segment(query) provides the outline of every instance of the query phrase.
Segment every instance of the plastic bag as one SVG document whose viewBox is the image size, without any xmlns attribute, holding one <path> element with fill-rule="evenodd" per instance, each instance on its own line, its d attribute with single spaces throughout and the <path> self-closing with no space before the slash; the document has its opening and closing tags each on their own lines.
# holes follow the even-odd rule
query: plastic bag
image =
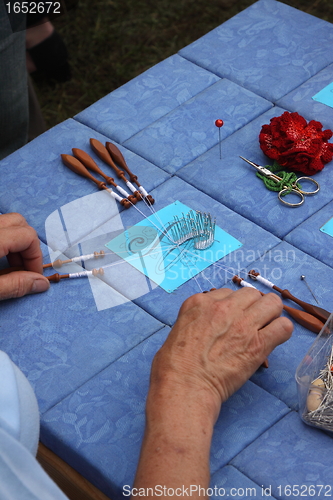
<svg viewBox="0 0 333 500">
<path fill-rule="evenodd" d="M 309 425 L 321 428 L 326 430 L 333 431 L 333 313 L 328 320 L 298 367 L 296 371 L 296 379 L 298 391 L 299 409 L 299 413 L 303 421 Z"/>
</svg>

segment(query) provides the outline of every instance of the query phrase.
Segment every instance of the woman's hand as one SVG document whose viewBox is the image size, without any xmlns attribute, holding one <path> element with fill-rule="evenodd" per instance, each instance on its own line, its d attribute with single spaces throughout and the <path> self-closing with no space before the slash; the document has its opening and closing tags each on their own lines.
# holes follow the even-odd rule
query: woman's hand
<svg viewBox="0 0 333 500">
<path fill-rule="evenodd" d="M 204 394 L 211 403 L 216 419 L 220 410 L 220 405 L 239 389 L 260 366 L 271 351 L 279 344 L 287 340 L 292 332 L 293 325 L 286 317 L 280 317 L 282 310 L 282 302 L 276 294 L 261 295 L 259 291 L 245 288 L 234 292 L 228 289 L 221 289 L 204 294 L 197 294 L 186 300 L 180 310 L 178 318 L 167 340 L 154 359 L 151 381 L 152 385 L 170 383 L 175 386 L 184 385 L 187 391 Z"/>
<path fill-rule="evenodd" d="M 158 484 L 175 491 L 176 496 L 187 495 L 183 491 L 193 491 L 192 499 L 207 498 L 201 491 L 207 491 L 209 483 L 209 454 L 214 425 L 219 414 L 221 404 L 243 385 L 276 346 L 289 338 L 292 332 L 292 324 L 286 317 L 281 317 L 282 303 L 278 295 L 270 294 L 263 296 L 256 289 L 244 288 L 235 292 L 225 289 L 195 295 L 186 300 L 180 310 L 178 318 L 166 341 L 154 358 L 151 374 L 151 379 L 146 408 L 146 428 L 135 483 L 135 492 L 144 491 L 148 500 L 155 498 L 152 492 Z"/>
<path fill-rule="evenodd" d="M 12 298 L 21 297 L 27 294 L 42 292 L 47 290 L 50 285 L 48 280 L 42 274 L 43 270 L 42 263 L 42 255 L 39 242 L 36 231 L 32 228 L 20 214 L 14 213 L 0 215 L 0 258 L 6 256 L 11 267 L 21 267 L 25 270 L 12 272 L 0 276 L 0 300 Z"/>
</svg>

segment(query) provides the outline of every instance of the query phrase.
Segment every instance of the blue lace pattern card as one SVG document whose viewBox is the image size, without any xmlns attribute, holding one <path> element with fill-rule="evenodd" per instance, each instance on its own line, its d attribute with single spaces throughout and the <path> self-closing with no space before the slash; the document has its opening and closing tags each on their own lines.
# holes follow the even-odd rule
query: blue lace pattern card
<svg viewBox="0 0 333 500">
<path fill-rule="evenodd" d="M 324 224 L 320 229 L 323 233 L 327 234 L 332 237 L 333 237 L 333 216 L 329 221 Z"/>
<path fill-rule="evenodd" d="M 207 248 L 197 248 L 205 245 L 205 236 L 199 235 L 199 244 L 198 237 L 192 237 L 184 228 L 184 224 L 193 216 L 195 220 L 196 211 L 180 202 L 176 201 L 128 229 L 107 243 L 106 247 L 126 261 L 167 292 L 170 293 L 189 280 L 233 251 L 241 247 L 242 243 L 216 225 L 213 239 Z"/>
<path fill-rule="evenodd" d="M 321 90 L 315 95 L 311 98 L 314 100 L 333 108 L 333 82 L 332 82 Z"/>
</svg>

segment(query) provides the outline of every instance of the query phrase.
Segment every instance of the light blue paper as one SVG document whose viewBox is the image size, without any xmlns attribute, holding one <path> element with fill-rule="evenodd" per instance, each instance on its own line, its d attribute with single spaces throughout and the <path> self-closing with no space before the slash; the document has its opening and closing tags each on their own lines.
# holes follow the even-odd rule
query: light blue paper
<svg viewBox="0 0 333 500">
<path fill-rule="evenodd" d="M 332 237 L 333 237 L 333 216 L 328 222 L 323 225 L 320 229 L 323 233 L 327 234 Z"/>
<path fill-rule="evenodd" d="M 333 82 L 331 83 L 325 87 L 315 95 L 311 98 L 314 100 L 333 108 Z"/>
<path fill-rule="evenodd" d="M 215 230 L 215 240 L 212 246 L 205 250 L 198 250 L 194 248 L 193 240 L 189 240 L 176 247 L 167 236 L 168 230 L 174 222 L 174 216 L 181 217 L 188 214 L 192 209 L 181 202 L 177 201 L 164 208 L 130 228 L 106 244 L 106 247 L 118 255 L 166 291 L 170 293 L 211 265 L 243 245 L 238 240 L 217 226 Z"/>
</svg>

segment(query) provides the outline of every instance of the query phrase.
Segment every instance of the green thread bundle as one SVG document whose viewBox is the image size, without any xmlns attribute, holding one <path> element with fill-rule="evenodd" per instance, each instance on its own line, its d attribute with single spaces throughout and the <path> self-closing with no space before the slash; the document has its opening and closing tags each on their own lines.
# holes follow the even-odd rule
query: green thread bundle
<svg viewBox="0 0 333 500">
<path fill-rule="evenodd" d="M 293 184 L 296 184 L 299 189 L 301 189 L 301 185 L 299 183 L 296 183 L 297 179 L 297 175 L 293 172 L 280 170 L 281 166 L 274 160 L 273 166 L 264 166 L 273 173 L 280 177 L 281 177 L 281 181 L 276 181 L 265 176 L 259 172 L 255 174 L 261 179 L 262 179 L 267 189 L 278 192 L 285 188 L 289 188 L 289 190 L 284 192 L 282 196 L 289 194 L 293 188 Z"/>
</svg>

